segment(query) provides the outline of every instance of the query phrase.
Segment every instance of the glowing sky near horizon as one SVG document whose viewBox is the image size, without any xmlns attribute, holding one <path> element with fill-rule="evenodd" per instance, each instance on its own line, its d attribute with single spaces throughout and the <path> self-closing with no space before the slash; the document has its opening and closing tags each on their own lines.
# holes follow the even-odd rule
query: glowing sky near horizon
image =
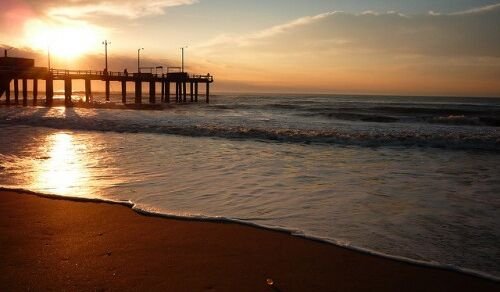
<svg viewBox="0 0 500 292">
<path fill-rule="evenodd" d="M 144 47 L 143 56 L 145 66 L 169 65 L 176 66 L 180 63 L 180 47 L 187 45 L 186 58 L 188 69 L 194 73 L 211 73 L 217 77 L 216 90 L 353 93 L 500 96 L 500 1 L 474 0 L 406 1 L 384 0 L 261 0 L 257 1 L 229 0 L 91 0 L 67 1 L 1 0 L 3 9 L 0 15 L 0 45 L 17 47 L 10 54 L 34 56 L 40 66 L 46 65 L 46 48 L 49 42 L 54 54 L 53 66 L 83 69 L 103 69 L 103 39 L 111 40 L 110 53 L 110 70 L 121 71 L 125 68 L 135 69 L 137 48 Z"/>
</svg>

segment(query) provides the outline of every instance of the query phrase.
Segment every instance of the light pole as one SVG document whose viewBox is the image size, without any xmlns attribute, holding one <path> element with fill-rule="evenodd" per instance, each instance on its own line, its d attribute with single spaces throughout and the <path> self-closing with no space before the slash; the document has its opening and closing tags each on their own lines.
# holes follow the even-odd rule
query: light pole
<svg viewBox="0 0 500 292">
<path fill-rule="evenodd" d="M 181 71 L 184 72 L 184 49 L 188 48 L 188 46 L 185 46 L 180 48 L 181 50 L 181 56 L 182 56 L 181 58 L 182 62 Z"/>
<path fill-rule="evenodd" d="M 50 71 L 51 64 L 50 63 L 50 46 L 51 45 L 47 46 L 47 50 L 48 64 L 48 71 Z"/>
<path fill-rule="evenodd" d="M 101 43 L 105 46 L 105 71 L 107 75 L 108 72 L 108 63 L 107 46 L 112 43 L 110 42 L 109 42 L 106 40 Z"/>
<path fill-rule="evenodd" d="M 138 73 L 140 73 L 140 51 L 145 49 L 143 48 L 139 48 L 137 51 L 137 61 Z"/>
</svg>

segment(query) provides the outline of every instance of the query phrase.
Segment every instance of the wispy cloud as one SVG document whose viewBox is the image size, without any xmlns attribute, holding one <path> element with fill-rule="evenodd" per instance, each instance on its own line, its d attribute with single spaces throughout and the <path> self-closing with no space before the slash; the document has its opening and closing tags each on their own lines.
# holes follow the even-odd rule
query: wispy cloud
<svg viewBox="0 0 500 292">
<path fill-rule="evenodd" d="M 133 1 L 129 0 L 92 0 L 88 1 L 55 1 L 52 3 L 48 3 L 50 8 L 45 12 L 51 16 L 74 18 L 83 18 L 92 17 L 98 15 L 104 15 L 131 18 L 137 18 L 150 15 L 159 15 L 164 14 L 166 9 L 172 7 L 185 5 L 189 5 L 199 2 L 196 0 L 137 0 Z"/>
<path fill-rule="evenodd" d="M 255 50 L 263 49 L 270 50 L 275 48 L 283 53 L 294 51 L 304 51 L 313 44 L 316 50 L 330 51 L 335 46 L 342 47 L 347 50 L 429 55 L 455 55 L 488 56 L 500 57 L 500 39 L 497 34 L 500 26 L 500 4 L 472 9 L 461 13 L 441 14 L 434 12 L 429 14 L 408 16 L 393 11 L 381 13 L 371 11 L 355 14 L 335 11 L 304 17 L 259 31 L 243 35 L 221 35 L 199 46 L 200 49 L 218 51 L 222 48 L 243 47 Z"/>
<path fill-rule="evenodd" d="M 486 13 L 500 8 L 500 3 L 496 3 L 498 4 L 494 4 L 480 7 L 473 8 L 468 10 L 451 13 L 450 15 L 460 15 L 475 14 Z"/>
</svg>

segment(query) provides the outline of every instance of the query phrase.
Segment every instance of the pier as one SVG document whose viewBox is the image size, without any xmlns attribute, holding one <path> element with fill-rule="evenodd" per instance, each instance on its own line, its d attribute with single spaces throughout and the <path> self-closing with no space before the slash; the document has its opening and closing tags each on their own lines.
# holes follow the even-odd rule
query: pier
<svg viewBox="0 0 500 292">
<path fill-rule="evenodd" d="M 22 99 L 22 106 L 28 106 L 28 83 L 31 84 L 32 101 L 34 106 L 38 104 L 39 82 L 45 82 L 45 105 L 49 106 L 53 105 L 54 95 L 54 81 L 60 80 L 64 81 L 64 105 L 69 106 L 73 105 L 72 96 L 73 80 L 84 80 L 85 94 L 85 103 L 92 104 L 92 81 L 99 81 L 104 82 L 105 92 L 105 100 L 110 102 L 110 83 L 115 82 L 121 84 L 121 103 L 126 104 L 130 103 L 127 99 L 127 82 L 135 84 L 135 93 L 133 103 L 138 104 L 146 103 L 150 104 L 169 103 L 183 103 L 198 102 L 199 98 L 205 97 L 205 102 L 210 103 L 210 85 L 214 80 L 210 74 L 202 75 L 192 75 L 182 71 L 179 67 L 167 67 L 167 73 L 158 74 L 135 72 L 136 73 L 106 71 L 82 70 L 50 69 L 46 67 L 36 67 L 33 59 L 6 57 L 0 57 L 0 103 L 5 95 L 5 105 L 20 104 L 20 92 Z M 144 99 L 142 91 L 144 82 L 149 85 L 149 98 Z M 200 89 L 205 91 L 200 94 Z M 157 88 L 161 89 L 159 94 Z"/>
</svg>

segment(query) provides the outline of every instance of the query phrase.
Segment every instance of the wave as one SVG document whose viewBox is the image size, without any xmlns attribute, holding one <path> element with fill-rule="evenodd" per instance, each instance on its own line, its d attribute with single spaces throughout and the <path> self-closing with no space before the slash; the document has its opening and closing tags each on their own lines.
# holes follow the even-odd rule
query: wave
<svg viewBox="0 0 500 292">
<path fill-rule="evenodd" d="M 163 213 L 142 208 L 132 201 L 124 201 L 93 197 L 89 198 L 85 197 L 63 196 L 37 192 L 29 190 L 17 188 L 8 188 L 0 186 L 0 191 L 11 191 L 27 195 L 33 195 L 45 198 L 83 202 L 90 202 L 114 204 L 126 206 L 138 213 L 147 216 L 152 216 L 170 219 L 228 223 L 232 223 L 279 232 L 286 233 L 290 235 L 304 238 L 315 241 L 327 243 L 354 251 L 379 257 L 417 265 L 427 267 L 457 272 L 485 279 L 496 282 L 500 282 L 500 277 L 484 272 L 449 264 L 445 264 L 433 261 L 418 260 L 406 257 L 389 254 L 367 248 L 356 246 L 344 241 L 339 240 L 332 238 L 320 237 L 308 234 L 302 231 L 287 227 L 266 225 L 244 220 L 219 216 L 215 217 L 198 214 L 183 214 L 183 215 Z"/>
<path fill-rule="evenodd" d="M 500 151 L 500 131 L 472 131 L 464 132 L 448 130 L 444 131 L 426 131 L 419 129 L 409 129 L 373 128 L 369 130 L 353 130 L 348 128 L 316 129 L 284 128 L 256 126 L 235 126 L 215 124 L 203 124 L 192 122 L 174 124 L 135 120 L 98 120 L 91 117 L 45 117 L 25 115 L 20 115 L 6 119 L 0 120 L 0 125 L 23 125 L 37 127 L 46 127 L 58 129 L 102 131 L 108 131 L 126 133 L 146 133 L 167 134 L 197 137 L 212 137 L 236 139 L 247 139 L 296 143 L 319 143 L 374 147 L 385 146 L 428 147 L 465 150 L 470 149 L 493 151 Z M 453 123 L 462 119 L 461 117 L 449 117 L 447 123 Z"/>
</svg>

